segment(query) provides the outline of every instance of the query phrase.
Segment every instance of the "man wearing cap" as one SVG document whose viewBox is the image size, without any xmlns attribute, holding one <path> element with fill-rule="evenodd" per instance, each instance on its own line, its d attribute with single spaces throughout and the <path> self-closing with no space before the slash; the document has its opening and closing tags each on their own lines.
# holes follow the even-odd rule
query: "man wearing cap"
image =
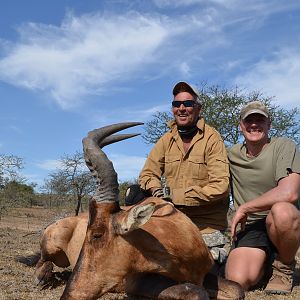
<svg viewBox="0 0 300 300">
<path fill-rule="evenodd" d="M 300 196 L 300 155 L 296 144 L 290 139 L 281 137 L 275 138 L 269 138 L 268 133 L 271 127 L 271 122 L 268 109 L 264 104 L 258 101 L 252 101 L 242 108 L 240 116 L 240 127 L 245 139 L 244 143 L 233 146 L 228 153 L 232 182 L 232 189 L 236 212 L 232 220 L 231 231 L 233 243 L 226 265 L 225 273 L 226 278 L 239 282 L 246 291 L 254 287 L 268 277 L 269 281 L 264 290 L 268 293 L 288 294 L 292 289 L 292 278 L 295 266 L 295 256 L 300 244 L 300 213 L 297 207 Z M 272 270 L 272 274 L 268 274 L 267 269 Z M 237 231 L 239 223 L 241 230 Z"/>
<path fill-rule="evenodd" d="M 222 247 L 225 243 L 223 232 L 227 227 L 227 214 L 229 203 L 228 197 L 229 187 L 229 168 L 226 150 L 220 134 L 213 128 L 206 124 L 200 114 L 202 109 L 201 96 L 199 91 L 191 85 L 185 82 L 179 82 L 174 87 L 173 92 L 172 111 L 175 119 L 169 123 L 170 130 L 160 138 L 151 151 L 139 176 L 139 184 L 143 190 L 156 197 L 166 197 L 180 210 L 193 220 L 202 232 L 203 236 L 215 259 L 222 263 L 226 254 Z M 169 195 L 165 195 L 162 183 L 162 176 L 170 192 Z"/>
</svg>

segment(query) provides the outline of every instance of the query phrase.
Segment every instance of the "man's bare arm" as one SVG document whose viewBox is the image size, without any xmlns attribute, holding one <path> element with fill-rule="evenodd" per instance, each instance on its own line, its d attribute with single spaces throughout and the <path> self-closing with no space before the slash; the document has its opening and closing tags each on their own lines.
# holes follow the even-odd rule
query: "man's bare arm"
<svg viewBox="0 0 300 300">
<path fill-rule="evenodd" d="M 273 205 L 278 202 L 288 202 L 293 204 L 299 199 L 300 195 L 300 174 L 296 173 L 290 173 L 287 177 L 283 178 L 278 182 L 278 186 L 265 193 L 257 198 L 250 201 L 240 206 L 237 210 L 233 218 L 231 226 L 231 235 L 235 239 L 237 226 L 240 222 L 242 230 L 243 229 L 249 213 L 261 212 L 262 211 L 270 210 Z"/>
</svg>

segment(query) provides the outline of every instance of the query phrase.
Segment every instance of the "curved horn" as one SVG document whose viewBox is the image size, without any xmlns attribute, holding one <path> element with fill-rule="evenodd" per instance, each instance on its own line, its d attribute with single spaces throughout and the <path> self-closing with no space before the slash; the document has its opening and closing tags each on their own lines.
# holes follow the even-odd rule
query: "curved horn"
<svg viewBox="0 0 300 300">
<path fill-rule="evenodd" d="M 139 133 L 137 134 L 118 134 L 110 136 L 109 136 L 105 138 L 99 143 L 99 147 L 102 148 L 107 145 L 120 141 L 126 139 L 140 135 Z"/>
<path fill-rule="evenodd" d="M 129 122 L 123 123 L 115 124 L 100 128 L 89 132 L 87 137 L 83 138 L 83 145 L 84 157 L 87 165 L 97 182 L 97 189 L 93 197 L 98 202 L 107 202 L 118 201 L 118 196 L 119 192 L 118 185 L 117 174 L 114 169 L 112 162 L 108 159 L 105 153 L 100 149 L 106 145 L 117 142 L 121 140 L 136 136 L 136 134 L 131 134 L 111 135 L 117 132 L 124 129 L 143 124 L 139 122 Z"/>
</svg>

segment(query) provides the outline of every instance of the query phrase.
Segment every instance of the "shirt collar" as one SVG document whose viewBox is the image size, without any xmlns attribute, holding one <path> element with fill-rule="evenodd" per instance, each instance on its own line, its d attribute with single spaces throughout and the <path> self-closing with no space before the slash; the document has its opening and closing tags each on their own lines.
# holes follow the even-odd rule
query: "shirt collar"
<svg viewBox="0 0 300 300">
<path fill-rule="evenodd" d="M 174 119 L 170 121 L 167 124 L 167 125 L 171 130 L 171 131 L 175 133 L 175 132 L 177 133 L 178 132 L 175 120 Z M 201 132 L 205 131 L 204 130 L 205 122 L 203 117 L 199 117 L 201 118 L 198 120 L 196 125 Z"/>
</svg>

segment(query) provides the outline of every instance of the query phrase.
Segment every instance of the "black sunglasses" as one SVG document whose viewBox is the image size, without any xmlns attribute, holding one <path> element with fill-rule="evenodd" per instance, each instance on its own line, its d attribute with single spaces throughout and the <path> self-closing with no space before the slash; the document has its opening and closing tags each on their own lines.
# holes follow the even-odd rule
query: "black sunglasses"
<svg viewBox="0 0 300 300">
<path fill-rule="evenodd" d="M 178 108 L 181 106 L 182 103 L 185 107 L 194 107 L 196 104 L 197 103 L 193 100 L 187 100 L 181 101 L 176 100 L 172 101 L 172 106 Z"/>
</svg>

